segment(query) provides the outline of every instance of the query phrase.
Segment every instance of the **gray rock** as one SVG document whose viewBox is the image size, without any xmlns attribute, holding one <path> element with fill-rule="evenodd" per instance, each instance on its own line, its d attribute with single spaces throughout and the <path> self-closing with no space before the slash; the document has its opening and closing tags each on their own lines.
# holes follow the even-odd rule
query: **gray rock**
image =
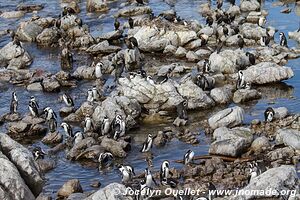
<svg viewBox="0 0 300 200">
<path fill-rule="evenodd" d="M 25 137 L 32 136 L 42 135 L 46 134 L 47 128 L 46 128 L 42 125 L 38 124 L 34 124 L 26 123 L 22 121 L 18 122 L 12 122 L 8 124 L 8 134 L 12 137 L 16 139 L 20 139 Z"/>
<path fill-rule="evenodd" d="M 60 85 L 58 81 L 54 78 L 45 78 L 42 83 L 44 90 L 44 91 L 49 92 L 59 92 L 60 90 Z"/>
<path fill-rule="evenodd" d="M 83 200 L 99 200 L 97 199 L 106 200 L 132 200 L 133 198 L 129 196 L 125 196 L 121 194 L 127 193 L 126 192 L 126 188 L 124 185 L 117 183 L 112 183 L 107 186 L 99 190 L 93 194 Z"/>
<path fill-rule="evenodd" d="M 166 54 L 175 54 L 176 50 L 177 52 L 177 47 L 172 45 L 167 45 L 164 49 L 163 53 Z"/>
<path fill-rule="evenodd" d="M 23 47 L 13 44 L 13 42 L 10 42 L 0 49 L 0 66 L 6 67 L 9 69 L 15 69 L 13 70 L 21 69 L 27 67 L 32 63 L 32 59 L 29 54 L 25 50 Z"/>
<path fill-rule="evenodd" d="M 33 156 L 31 152 L 20 144 L 15 141 L 5 134 L 0 134 L 0 146 L 2 151 L 18 169 L 22 177 L 28 186 L 31 190 L 33 194 L 37 196 L 42 190 L 44 181 L 43 180 L 39 171 L 38 172 L 38 167 L 35 162 Z"/>
<path fill-rule="evenodd" d="M 201 58 L 205 58 L 209 57 L 212 52 L 210 50 L 204 49 L 200 49 L 196 51 L 195 54 L 196 54 Z"/>
<path fill-rule="evenodd" d="M 44 194 L 42 193 L 35 199 L 38 200 L 52 200 L 52 197 Z"/>
<path fill-rule="evenodd" d="M 21 22 L 19 27 L 18 28 L 16 33 L 18 38 L 23 41 L 26 41 L 31 42 L 35 41 L 37 36 L 43 31 L 43 27 L 35 22 L 28 21 L 26 22 Z"/>
<path fill-rule="evenodd" d="M 57 193 L 58 197 L 63 197 L 65 198 L 69 196 L 73 193 L 83 193 L 82 186 L 81 188 L 80 181 L 77 179 L 74 179 L 70 180 L 65 183 L 64 184 L 58 191 Z"/>
<path fill-rule="evenodd" d="M 200 58 L 196 53 L 192 51 L 188 51 L 186 55 L 187 60 L 191 62 L 197 62 L 201 59 Z"/>
<path fill-rule="evenodd" d="M 75 159 L 76 160 L 85 159 L 89 159 L 94 160 L 98 158 L 99 158 L 100 153 L 104 152 L 104 148 L 103 148 L 99 145 L 94 145 L 90 147 L 89 147 L 79 154 Z"/>
<path fill-rule="evenodd" d="M 84 193 L 73 193 L 70 195 L 69 196 L 67 199 L 68 200 L 81 200 L 85 199 L 88 195 Z"/>
<path fill-rule="evenodd" d="M 233 102 L 236 103 L 241 103 L 253 100 L 258 99 L 262 96 L 260 94 L 257 90 L 253 89 L 240 89 L 236 91 L 233 96 Z"/>
<path fill-rule="evenodd" d="M 194 50 L 200 48 L 202 44 L 201 41 L 201 39 L 198 39 L 194 40 L 185 45 L 184 47 L 189 50 Z"/>
<path fill-rule="evenodd" d="M 70 159 L 74 159 L 82 152 L 86 149 L 96 144 L 96 143 L 95 139 L 91 137 L 86 137 L 88 138 L 85 138 L 81 141 L 73 146 L 67 154 L 67 158 Z"/>
<path fill-rule="evenodd" d="M 26 89 L 29 91 L 43 91 L 43 87 L 41 83 L 42 82 L 36 82 L 29 84 Z"/>
<path fill-rule="evenodd" d="M 229 127 L 233 127 L 239 125 L 243 122 L 244 116 L 244 110 L 240 107 L 236 106 L 234 107 L 225 109 L 215 114 L 208 119 L 209 126 L 213 129 L 217 129 L 216 128 L 225 126 Z"/>
<path fill-rule="evenodd" d="M 285 147 L 283 148 L 275 149 L 275 150 L 268 152 L 266 156 L 267 156 L 267 157 L 270 161 L 285 160 L 290 160 L 295 154 L 295 150 L 293 148 L 289 147 Z"/>
<path fill-rule="evenodd" d="M 52 144 L 61 143 L 63 141 L 63 137 L 62 134 L 56 131 L 54 132 L 49 132 L 42 140 L 43 143 L 48 144 Z"/>
<path fill-rule="evenodd" d="M 289 38 L 298 42 L 299 44 L 300 42 L 300 32 L 296 31 L 292 32 L 288 32 L 288 34 Z"/>
<path fill-rule="evenodd" d="M 209 149 L 209 153 L 212 154 L 222 155 L 235 157 L 239 156 L 246 151 L 248 147 L 252 144 L 253 136 L 250 130 L 251 129 L 241 127 L 233 128 L 234 129 L 229 129 L 225 127 L 220 127 L 214 131 L 213 136 L 216 141 L 214 141 L 211 145 Z"/>
<path fill-rule="evenodd" d="M 238 49 L 236 50 L 224 50 L 222 51 L 218 54 L 215 52 L 210 55 L 209 60 L 211 63 L 211 70 L 215 72 L 228 73 L 230 74 L 233 73 L 237 72 L 241 67 L 246 66 L 249 61 L 248 57 L 245 54 L 242 50 Z"/>
<path fill-rule="evenodd" d="M 127 7 L 119 10 L 115 15 L 115 17 L 126 17 L 140 15 L 145 14 L 149 14 L 153 11 L 152 10 L 149 6 L 137 6 L 139 7 L 133 6 L 135 7 Z"/>
<path fill-rule="evenodd" d="M 108 54 L 117 52 L 121 50 L 121 47 L 112 45 L 109 44 L 107 40 L 104 41 L 97 44 L 95 44 L 91 46 L 86 50 L 88 53 L 95 54 Z"/>
<path fill-rule="evenodd" d="M 74 112 L 75 111 L 74 107 L 64 107 L 60 109 L 59 112 L 60 116 L 65 117 Z"/>
<path fill-rule="evenodd" d="M 109 9 L 107 2 L 102 0 L 88 0 L 86 6 L 87 11 L 90 12 L 101 12 L 108 11 Z"/>
<path fill-rule="evenodd" d="M 83 78 L 84 79 L 95 79 L 95 75 L 94 74 L 95 68 L 93 67 L 83 66 L 79 66 L 81 67 L 77 67 L 77 68 L 73 74 L 73 76 L 79 79 Z"/>
<path fill-rule="evenodd" d="M 185 126 L 187 124 L 187 120 L 179 118 L 180 117 L 178 117 L 174 120 L 173 125 L 178 127 L 183 126 Z"/>
<path fill-rule="evenodd" d="M 283 165 L 283 166 L 278 167 L 270 169 L 260 175 L 256 177 L 244 188 L 239 191 L 243 192 L 241 191 L 247 191 L 262 190 L 267 191 L 270 187 L 274 190 L 281 191 L 286 191 L 295 189 L 295 186 L 299 184 L 299 182 L 297 174 L 295 169 L 294 166 Z M 250 195 L 240 195 L 235 197 L 229 198 L 231 199 L 238 199 L 242 198 L 246 200 L 250 199 L 259 198 L 276 197 L 279 195 L 269 194 L 259 195 L 252 193 L 248 194 Z"/>
<path fill-rule="evenodd" d="M 181 81 L 180 85 L 177 88 L 178 93 L 183 97 L 187 98 L 188 102 L 188 107 L 189 109 L 206 108 L 212 107 L 214 105 L 214 101 L 199 87 L 190 80 L 185 80 L 187 81 Z"/>
<path fill-rule="evenodd" d="M 262 36 L 266 36 L 266 29 L 265 29 L 261 27 L 256 24 L 248 23 L 246 23 L 241 26 L 240 31 L 244 38 L 256 40 L 257 41 L 258 39 L 259 41 Z"/>
<path fill-rule="evenodd" d="M 114 156 L 122 158 L 126 157 L 127 155 L 126 151 L 130 150 L 130 144 L 127 142 L 121 139 L 120 138 L 117 142 L 116 140 L 105 137 L 104 137 L 101 142 L 101 146 L 106 150 L 112 153 Z"/>
<path fill-rule="evenodd" d="M 33 194 L 25 183 L 17 169 L 15 165 L 0 151 L 0 163 L 1 161 L 0 170 L 0 181 L 1 185 L 0 192 L 0 197 L 1 199 L 10 200 L 35 200 L 35 198 Z"/>
<path fill-rule="evenodd" d="M 246 83 L 247 82 L 257 84 L 262 84 L 278 82 L 284 80 L 291 78 L 294 76 L 293 70 L 290 67 L 280 66 L 274 63 L 266 62 L 261 62 L 261 63 L 251 66 L 245 70 L 243 70 L 244 75 Z"/>
<path fill-rule="evenodd" d="M 257 138 L 252 142 L 251 147 L 251 149 L 255 152 L 262 152 L 266 149 L 270 147 L 270 144 L 268 138 L 264 136 L 262 136 Z"/>
<path fill-rule="evenodd" d="M 281 119 L 285 118 L 288 114 L 288 109 L 285 107 L 277 107 L 279 108 L 274 108 L 275 115 L 274 118 L 277 119 Z"/>
<path fill-rule="evenodd" d="M 57 29 L 52 27 L 53 28 L 47 28 L 42 31 L 36 38 L 37 43 L 41 46 L 51 47 L 52 46 L 57 44 L 59 39 L 59 34 Z"/>
<path fill-rule="evenodd" d="M 36 162 L 40 171 L 43 173 L 45 173 L 55 168 L 56 164 L 57 163 L 53 160 L 45 159 L 38 159 Z"/>
<path fill-rule="evenodd" d="M 113 40 L 117 40 L 121 38 L 123 33 L 123 31 L 121 30 L 116 30 L 118 31 L 114 31 L 106 33 L 105 33 L 102 35 L 98 37 L 97 38 L 101 40 L 106 40 L 110 41 Z"/>
<path fill-rule="evenodd" d="M 276 138 L 276 142 L 279 143 L 283 143 L 287 146 L 289 146 L 297 150 L 300 150 L 300 132 L 298 130 L 290 129 L 279 129 L 277 132 Z"/>
<path fill-rule="evenodd" d="M 233 94 L 232 92 L 234 88 L 232 85 L 225 85 L 225 86 L 217 88 L 215 88 L 211 90 L 210 95 L 216 103 L 222 104 L 226 104 L 230 102 L 232 98 Z"/>
<path fill-rule="evenodd" d="M 254 0 L 246 1 L 248 0 L 242 0 L 241 3 L 240 7 L 242 12 L 256 11 L 260 9 L 260 3 L 258 1 Z"/>
<path fill-rule="evenodd" d="M 24 16 L 25 12 L 23 11 L 10 11 L 6 12 L 3 12 L 0 16 L 0 17 L 8 19 L 16 18 L 20 18 Z"/>
<path fill-rule="evenodd" d="M 63 16 L 61 19 L 61 23 L 60 28 L 64 30 L 64 31 L 68 31 L 67 30 L 72 28 L 78 26 L 78 23 L 76 22 L 78 18 L 77 17 L 76 15 L 65 15 L 67 16 Z"/>
<path fill-rule="evenodd" d="M 178 48 L 175 53 L 175 56 L 179 58 L 182 58 L 186 56 L 187 52 L 187 50 L 186 49 L 182 47 L 178 47 Z"/>
</svg>

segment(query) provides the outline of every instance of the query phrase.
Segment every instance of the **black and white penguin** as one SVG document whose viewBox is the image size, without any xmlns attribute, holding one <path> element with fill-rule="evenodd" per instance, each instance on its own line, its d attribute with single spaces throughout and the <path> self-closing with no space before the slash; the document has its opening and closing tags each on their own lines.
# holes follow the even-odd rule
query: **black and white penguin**
<svg viewBox="0 0 300 200">
<path fill-rule="evenodd" d="M 171 176 L 173 176 L 173 174 L 170 170 L 170 165 L 169 161 L 166 160 L 164 161 L 163 162 L 160 169 L 160 177 L 161 183 L 163 179 L 167 179 Z"/>
<path fill-rule="evenodd" d="M 208 79 L 208 77 L 203 75 L 202 71 L 201 73 L 198 73 L 194 79 L 194 83 L 199 86 L 202 90 L 207 91 L 205 90 L 210 90 L 214 88 L 215 83 L 214 79 Z"/>
<path fill-rule="evenodd" d="M 109 119 L 107 116 L 105 116 L 102 121 L 101 126 L 101 133 L 102 135 L 106 135 L 109 134 L 110 130 L 110 125 L 111 127 Z"/>
<path fill-rule="evenodd" d="M 114 63 L 115 71 L 115 77 L 114 81 L 118 83 L 118 79 L 121 77 L 124 70 L 125 64 L 124 58 L 122 57 L 121 57 L 116 61 L 118 62 Z"/>
<path fill-rule="evenodd" d="M 207 16 L 206 19 L 206 25 L 211 26 L 212 25 L 214 21 L 212 17 L 211 16 Z"/>
<path fill-rule="evenodd" d="M 95 72 L 95 77 L 98 79 L 102 78 L 102 74 L 103 76 L 102 72 L 103 64 L 102 62 L 98 62 L 95 67 L 95 71 L 94 74 Z"/>
<path fill-rule="evenodd" d="M 120 25 L 120 21 L 119 23 L 118 18 L 115 18 L 114 25 L 115 31 L 119 30 Z"/>
<path fill-rule="evenodd" d="M 151 85 L 154 85 L 155 83 L 151 75 L 148 75 L 146 79 Z"/>
<path fill-rule="evenodd" d="M 73 138 L 74 137 L 72 128 L 68 123 L 64 122 L 63 123 L 62 121 L 61 126 L 64 130 L 66 136 L 69 137 Z"/>
<path fill-rule="evenodd" d="M 138 48 L 138 42 L 136 38 L 134 37 L 130 37 L 129 40 L 131 44 L 131 46 L 134 50 L 134 48 Z"/>
<path fill-rule="evenodd" d="M 150 151 L 151 147 L 152 149 L 153 142 L 153 138 L 151 134 L 148 134 L 148 136 L 144 143 L 143 144 L 142 149 L 139 151 L 143 153 Z"/>
<path fill-rule="evenodd" d="M 151 188 L 155 185 L 157 185 L 157 184 L 154 178 L 151 173 L 150 169 L 148 168 L 146 168 L 145 171 L 145 183 L 147 187 Z"/>
<path fill-rule="evenodd" d="M 166 74 L 162 75 L 157 77 L 155 81 L 156 84 L 162 84 L 168 81 L 169 78 L 172 71 L 172 70 L 170 67 Z"/>
<path fill-rule="evenodd" d="M 217 9 L 221 9 L 223 4 L 223 0 L 217 0 Z"/>
<path fill-rule="evenodd" d="M 280 45 L 285 47 L 289 47 L 287 45 L 287 39 L 284 33 L 282 32 L 279 33 L 280 37 Z"/>
<path fill-rule="evenodd" d="M 184 165 L 186 165 L 192 162 L 195 154 L 192 150 L 188 150 L 184 156 L 183 161 Z"/>
<path fill-rule="evenodd" d="M 133 18 L 129 17 L 128 22 L 130 29 L 133 29 L 134 27 L 134 22 Z"/>
<path fill-rule="evenodd" d="M 199 37 L 201 41 L 201 46 L 202 46 L 206 45 L 209 38 L 209 36 L 203 33 L 202 32 L 199 36 Z"/>
<path fill-rule="evenodd" d="M 84 126 L 84 133 L 88 132 L 93 131 L 94 127 L 92 119 L 88 116 L 85 117 Z"/>
<path fill-rule="evenodd" d="M 46 107 L 43 111 L 44 115 L 45 113 L 45 117 L 46 121 L 48 121 L 52 118 L 55 118 L 56 120 L 57 116 L 56 114 L 51 107 Z"/>
<path fill-rule="evenodd" d="M 87 101 L 91 103 L 94 101 L 93 97 L 93 93 L 92 89 L 88 89 L 87 94 Z"/>
<path fill-rule="evenodd" d="M 12 92 L 12 97 L 10 105 L 10 113 L 13 114 L 17 112 L 18 104 L 18 99 L 16 93 L 17 92 Z"/>
<path fill-rule="evenodd" d="M 243 48 L 245 43 L 242 37 L 241 36 L 241 35 L 236 36 L 238 37 L 238 45 L 241 50 Z"/>
<path fill-rule="evenodd" d="M 99 101 L 101 97 L 101 95 L 98 90 L 96 86 L 93 86 L 92 90 L 93 98 L 94 101 Z"/>
<path fill-rule="evenodd" d="M 53 117 L 50 119 L 49 119 L 48 123 L 49 131 L 52 133 L 56 131 L 57 127 L 57 120 Z"/>
<path fill-rule="evenodd" d="M 29 102 L 29 106 L 28 107 L 30 112 L 33 117 L 38 117 L 39 115 L 39 113 L 38 108 L 39 108 L 38 104 L 35 99 L 35 97 L 31 96 L 31 98 Z"/>
<path fill-rule="evenodd" d="M 259 19 L 258 24 L 261 28 L 262 27 L 266 24 L 266 18 L 263 16 L 262 15 Z"/>
<path fill-rule="evenodd" d="M 275 114 L 275 112 L 273 108 L 269 107 L 265 110 L 264 115 L 266 123 L 267 122 L 272 122 L 274 118 Z"/>
<path fill-rule="evenodd" d="M 74 145 L 78 144 L 80 142 L 84 139 L 83 133 L 79 131 L 78 131 L 73 135 L 75 135 L 74 138 Z"/>
<path fill-rule="evenodd" d="M 112 165 L 112 162 L 114 158 L 112 154 L 109 152 L 103 152 L 105 153 L 100 153 L 98 160 L 99 164 L 99 167 L 102 168 L 107 167 Z"/>
<path fill-rule="evenodd" d="M 206 60 L 205 58 L 202 70 L 203 75 L 204 74 L 209 74 L 211 71 L 211 60 L 210 62 L 207 58 Z"/>
<path fill-rule="evenodd" d="M 245 89 L 246 83 L 243 72 L 240 70 L 238 73 L 238 77 L 237 82 L 236 89 Z"/>
<path fill-rule="evenodd" d="M 120 115 L 116 115 L 116 116 L 113 121 L 112 124 L 112 130 L 111 135 L 112 133 L 111 138 L 112 136 L 114 140 L 116 140 L 121 137 L 125 135 L 126 126 L 125 121 L 124 121 L 122 116 Z"/>
<path fill-rule="evenodd" d="M 266 171 L 267 169 L 263 162 L 254 162 L 249 164 L 250 172 L 249 181 L 250 183 L 252 179 L 253 180 L 256 177 L 260 175 Z"/>
<path fill-rule="evenodd" d="M 251 52 L 246 52 L 246 56 L 248 56 L 250 64 L 253 65 L 255 65 L 255 58 L 254 54 L 250 53 Z"/>
<path fill-rule="evenodd" d="M 188 119 L 187 110 L 188 106 L 188 102 L 185 98 L 183 101 L 176 106 L 177 114 L 178 118 L 186 120 Z"/>
<path fill-rule="evenodd" d="M 64 69 L 72 69 L 73 67 L 73 56 L 71 52 L 69 51 L 68 47 L 64 47 L 62 50 L 61 55 L 61 68 Z"/>
<path fill-rule="evenodd" d="M 42 149 L 41 147 L 34 147 L 34 149 L 32 151 L 33 156 L 35 160 L 42 159 L 44 159 L 44 157 L 46 154 Z"/>
<path fill-rule="evenodd" d="M 74 102 L 72 98 L 69 94 L 65 93 L 64 93 L 62 97 L 63 99 L 63 100 L 68 107 L 73 107 L 74 106 Z"/>
<path fill-rule="evenodd" d="M 122 181 L 123 183 L 127 183 L 131 181 L 134 175 L 135 175 L 133 167 L 127 165 L 127 166 L 120 165 L 119 168 L 119 170 L 122 174 Z"/>
</svg>

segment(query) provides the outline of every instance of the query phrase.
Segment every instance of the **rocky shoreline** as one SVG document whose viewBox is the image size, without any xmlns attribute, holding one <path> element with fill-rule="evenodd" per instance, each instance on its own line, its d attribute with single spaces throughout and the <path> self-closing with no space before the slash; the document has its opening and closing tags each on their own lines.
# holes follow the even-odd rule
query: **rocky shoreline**
<svg viewBox="0 0 300 200">
<path fill-rule="evenodd" d="M 52 109 L 53 105 L 47 105 L 32 96 L 28 105 L 19 104 L 18 94 L 13 92 L 9 113 L 1 113 L 0 124 L 8 130 L 0 135 L 0 155 L 3 162 L 0 166 L 0 199 L 14 200 L 53 199 L 42 191 L 46 181 L 43 175 L 56 167 L 58 153 L 64 151 L 67 159 L 74 162 L 89 161 L 99 166 L 99 170 L 119 168 L 120 172 L 120 182 L 111 184 L 99 189 L 101 183 L 97 181 L 90 184 L 96 189 L 91 192 L 84 191 L 79 180 L 74 177 L 63 185 L 56 193 L 57 198 L 73 200 L 80 199 L 135 199 L 135 195 L 123 195 L 127 189 L 142 190 L 144 184 L 151 189 L 166 190 L 181 190 L 188 189 L 201 191 L 201 195 L 196 196 L 162 195 L 151 196 L 152 199 L 183 199 L 210 198 L 207 191 L 216 189 L 243 190 L 265 190 L 272 188 L 277 191 L 287 190 L 295 191 L 294 196 L 276 194 L 261 196 L 254 195 L 226 196 L 216 196 L 212 199 L 252 199 L 259 198 L 296 199 L 300 198 L 299 178 L 295 168 L 300 158 L 300 121 L 299 114 L 289 112 L 286 107 L 265 108 L 265 121 L 253 119 L 250 124 L 244 123 L 245 111 L 242 105 L 261 99 L 268 95 L 276 95 L 276 86 L 273 94 L 267 94 L 264 89 L 291 78 L 295 75 L 292 67 L 288 67 L 288 60 L 300 58 L 300 49 L 286 46 L 281 33 L 280 45 L 273 40 L 278 30 L 263 23 L 268 13 L 257 0 L 245 0 L 236 5 L 230 1 L 226 9 L 222 7 L 223 1 L 218 1 L 219 9 L 208 3 L 201 4 L 199 11 L 206 21 L 206 25 L 197 20 L 183 20 L 171 9 L 154 16 L 152 8 L 145 2 L 131 1 L 121 4 L 114 14 L 114 31 L 95 36 L 90 33 L 89 26 L 79 17 L 80 7 L 75 1 L 67 2 L 59 17 L 40 17 L 37 12 L 43 9 L 45 5 L 19 5 L 16 11 L 0 12 L 2 18 L 21 18 L 27 13 L 33 13 L 31 19 L 20 22 L 16 30 L 4 30 L 0 32 L 0 38 L 8 35 L 11 39 L 0 50 L 0 84 L 23 88 L 30 93 L 41 92 L 54 94 L 65 105 L 56 110 Z M 163 179 L 162 171 L 153 170 L 151 148 L 162 148 L 174 138 L 186 143 L 195 145 L 199 143 L 198 134 L 192 127 L 205 130 L 205 135 L 212 138 L 207 155 L 195 155 L 187 152 L 184 160 L 167 161 L 168 175 Z M 136 138 L 130 132 L 144 125 L 166 123 L 174 124 L 154 133 L 150 133 L 141 150 L 148 171 L 135 173 L 125 167 L 123 160 L 130 154 Z M 60 49 L 61 69 L 57 74 L 49 72 L 41 68 L 31 70 L 30 66 L 34 61 L 34 55 L 26 49 L 25 43 L 35 44 L 40 48 Z M 86 90 L 87 99 L 77 107 L 68 93 L 58 94 L 73 88 L 81 88 L 84 81 L 92 83 L 93 87 Z M 106 12 L 112 9 L 110 1 L 88 0 L 85 7 L 88 12 Z M 33 141 L 37 139 L 50 148 L 45 152 L 38 146 L 23 146 L 24 139 Z M 87 55 L 90 65 L 77 66 L 74 58 L 78 54 Z M 205 120 L 191 119 L 190 112 L 207 112 Z M 160 65 L 158 57 L 173 58 L 174 62 Z M 291 39 L 299 41 L 300 35 L 297 31 L 287 33 Z M 148 186 L 148 177 L 160 182 L 153 187 Z M 27 105 L 29 110 L 25 115 L 17 110 Z M 182 168 L 172 168 L 173 163 L 182 163 Z M 129 20 L 120 24 L 119 20 Z M 213 110 L 218 106 L 224 109 Z M 75 127 L 81 131 L 72 131 Z M 139 195 L 138 199 L 147 199 Z"/>
</svg>

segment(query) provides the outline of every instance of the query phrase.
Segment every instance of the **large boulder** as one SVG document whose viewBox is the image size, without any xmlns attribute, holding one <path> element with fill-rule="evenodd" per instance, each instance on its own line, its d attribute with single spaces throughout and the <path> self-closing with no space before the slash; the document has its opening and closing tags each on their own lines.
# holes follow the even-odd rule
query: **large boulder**
<svg viewBox="0 0 300 200">
<path fill-rule="evenodd" d="M 117 52 L 121 50 L 121 47 L 112 45 L 109 44 L 107 40 L 104 41 L 97 44 L 95 44 L 91 46 L 86 50 L 88 53 L 95 54 L 108 54 Z"/>
<path fill-rule="evenodd" d="M 18 122 L 12 122 L 8 124 L 8 133 L 12 138 L 17 139 L 21 139 L 25 137 L 32 136 L 40 136 L 46 134 L 47 130 L 47 128 L 40 124 L 34 124 L 31 122 L 20 121 Z"/>
<path fill-rule="evenodd" d="M 112 183 L 107 186 L 99 190 L 93 194 L 83 200 L 100 200 L 98 199 L 105 200 L 132 200 L 133 198 L 129 196 L 125 196 L 122 194 L 125 194 L 127 189 L 126 188 L 124 185 L 117 183 Z"/>
<path fill-rule="evenodd" d="M 262 195 L 261 193 L 244 192 L 247 191 L 267 191 L 271 189 L 277 191 L 291 191 L 296 189 L 295 186 L 299 185 L 299 182 L 297 173 L 294 166 L 284 165 L 282 166 L 270 169 L 258 176 L 252 179 L 250 183 L 245 187 L 244 188 L 239 190 L 239 194 L 242 194 L 234 197 L 229 198 L 237 200 L 242 198 L 243 199 L 247 200 L 249 199 L 278 197 L 279 195 L 278 193 L 274 194 L 274 192 L 266 192 Z M 288 196 L 284 195 L 282 195 L 286 198 L 288 198 Z"/>
<path fill-rule="evenodd" d="M 300 150 L 300 132 L 298 130 L 290 129 L 279 129 L 277 132 L 276 138 L 276 142 L 279 143 L 284 143 L 284 144 L 293 148 L 297 150 Z"/>
<path fill-rule="evenodd" d="M 280 66 L 274 63 L 268 62 L 261 62 L 261 63 L 251 66 L 245 70 L 243 70 L 245 81 L 250 83 L 257 84 L 262 84 L 278 82 L 284 80 L 291 78 L 295 75 L 294 74 L 293 70 L 289 67 L 284 66 Z"/>
<path fill-rule="evenodd" d="M 257 90 L 253 89 L 240 89 L 238 90 L 234 93 L 233 98 L 234 103 L 241 103 L 253 100 L 258 99 L 262 96 L 260 94 Z"/>
<path fill-rule="evenodd" d="M 242 12 L 256 11 L 260 9 L 260 3 L 256 0 L 242 0 L 241 3 L 240 7 Z"/>
<path fill-rule="evenodd" d="M 21 22 L 19 27 L 16 32 L 18 39 L 23 40 L 21 41 L 33 42 L 35 41 L 37 36 L 43 31 L 43 27 L 40 25 L 34 22 Z"/>
<path fill-rule="evenodd" d="M 17 45 L 12 42 L 10 42 L 2 48 L 0 50 L 0 66 L 5 67 L 9 68 L 7 69 L 12 69 L 17 70 L 15 69 L 20 69 L 24 68 L 28 66 L 32 63 L 32 59 L 28 52 L 21 46 Z"/>
<path fill-rule="evenodd" d="M 113 139 L 105 137 L 104 137 L 101 142 L 101 146 L 107 151 L 111 152 L 114 156 L 122 158 L 126 157 L 127 155 L 126 151 L 130 150 L 130 145 L 129 143 L 125 141 L 120 139 L 117 141 Z"/>
<path fill-rule="evenodd" d="M 292 32 L 288 32 L 288 34 L 289 38 L 294 40 L 298 42 L 299 44 L 300 42 L 300 32 L 296 31 Z"/>
<path fill-rule="evenodd" d="M 59 33 L 57 28 L 51 27 L 53 28 L 47 28 L 42 31 L 36 38 L 37 43 L 41 46 L 50 47 L 51 47 L 57 44 L 59 39 L 60 38 Z"/>
<path fill-rule="evenodd" d="M 0 151 L 0 163 L 1 161 L 0 170 L 0 185 L 1 183 L 0 192 L 0 197 L 1 199 L 10 200 L 35 200 L 35 198 L 33 194 L 25 183 L 20 174 L 16 166 Z"/>
<path fill-rule="evenodd" d="M 26 148 L 12 139 L 7 135 L 1 133 L 0 136 L 0 148 L 2 151 L 18 169 L 22 177 L 29 188 L 30 188 L 34 195 L 38 196 L 38 194 L 42 191 L 43 185 L 43 180 L 36 164 L 33 157 L 32 153 Z"/>
<path fill-rule="evenodd" d="M 152 9 L 148 6 L 133 6 L 131 7 L 126 7 L 122 9 L 119 10 L 115 15 L 115 17 L 126 17 L 133 16 L 137 15 L 148 14 L 152 13 Z"/>
<path fill-rule="evenodd" d="M 209 126 L 213 129 L 217 129 L 216 128 L 225 126 L 228 127 L 233 127 L 239 125 L 243 122 L 244 116 L 244 110 L 240 107 L 236 106 L 234 107 L 225 109 L 225 110 L 220 111 L 212 116 L 208 119 Z"/>
<path fill-rule="evenodd" d="M 215 72 L 217 72 L 231 74 L 236 72 L 242 68 L 248 65 L 249 61 L 248 57 L 245 54 L 242 50 L 238 49 L 234 50 L 226 50 L 222 51 L 219 53 L 215 52 L 210 55 L 209 60 L 211 63 L 211 70 Z"/>
<path fill-rule="evenodd" d="M 82 188 L 80 184 L 80 181 L 77 179 L 74 179 L 70 180 L 65 183 L 64 184 L 58 191 L 57 195 L 59 196 L 57 197 L 61 197 L 65 198 L 68 197 L 73 193 L 81 193 L 83 192 Z"/>
<path fill-rule="evenodd" d="M 250 147 L 251 144 L 253 140 L 253 136 L 250 129 L 241 127 L 233 128 L 234 129 L 229 129 L 225 127 L 221 127 L 217 129 L 216 129 L 213 134 L 213 138 L 217 141 L 214 141 L 211 145 L 209 149 L 209 153 L 212 154 L 222 155 L 235 157 L 239 156 L 246 151 L 248 147 Z"/>
<path fill-rule="evenodd" d="M 210 93 L 210 95 L 213 99 L 216 102 L 220 104 L 226 104 L 230 102 L 232 98 L 233 94 L 232 92 L 234 88 L 232 85 L 225 85 L 225 86 L 212 89 Z"/>
<path fill-rule="evenodd" d="M 109 9 L 109 8 L 106 1 L 100 0 L 88 0 L 86 6 L 88 12 L 101 12 L 108 11 Z"/>
</svg>

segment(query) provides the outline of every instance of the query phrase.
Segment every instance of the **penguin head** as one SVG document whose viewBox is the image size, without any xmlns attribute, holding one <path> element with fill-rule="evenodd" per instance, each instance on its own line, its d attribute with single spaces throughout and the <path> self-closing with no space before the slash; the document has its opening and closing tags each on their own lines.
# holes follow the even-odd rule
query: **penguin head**
<svg viewBox="0 0 300 200">
<path fill-rule="evenodd" d="M 116 120 L 122 120 L 123 119 L 121 115 L 117 114 L 119 115 L 116 115 Z"/>
<path fill-rule="evenodd" d="M 103 68 L 104 64 L 102 62 L 98 62 L 96 65 L 96 67 Z"/>
<path fill-rule="evenodd" d="M 64 122 L 62 122 L 61 125 L 61 127 L 64 127 L 68 125 Z"/>
<path fill-rule="evenodd" d="M 169 161 L 165 160 L 166 161 L 163 161 L 162 165 L 164 170 L 164 168 L 169 168 Z"/>
<path fill-rule="evenodd" d="M 243 73 L 240 69 L 238 72 L 238 77 L 241 79 L 243 77 Z"/>
<path fill-rule="evenodd" d="M 75 138 L 83 138 L 83 134 L 79 131 L 75 133 Z"/>
<path fill-rule="evenodd" d="M 280 37 L 283 37 L 285 35 L 283 34 L 285 33 L 281 32 L 279 33 Z"/>
<path fill-rule="evenodd" d="M 152 134 L 148 134 L 148 138 L 151 139 L 152 139 Z"/>
</svg>

